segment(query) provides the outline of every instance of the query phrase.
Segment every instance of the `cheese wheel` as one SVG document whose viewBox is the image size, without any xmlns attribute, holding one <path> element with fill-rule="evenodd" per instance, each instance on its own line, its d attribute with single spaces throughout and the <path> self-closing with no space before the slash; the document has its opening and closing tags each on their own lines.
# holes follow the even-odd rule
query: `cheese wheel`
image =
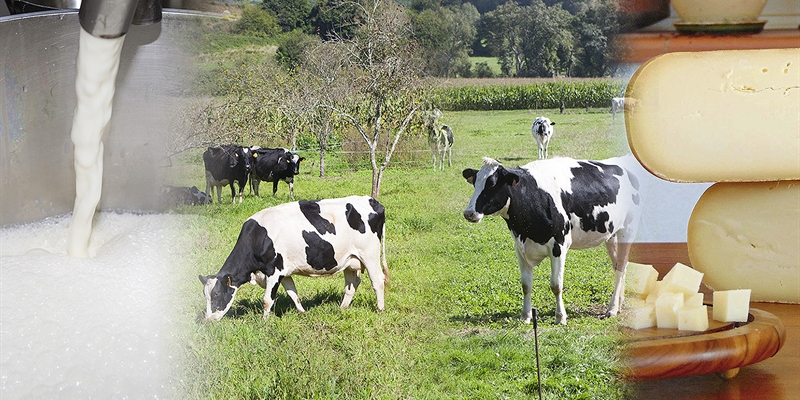
<svg viewBox="0 0 800 400">
<path fill-rule="evenodd" d="M 679 182 L 759 181 L 800 180 L 800 54 L 798 49 L 737 50 L 685 53 L 670 53 L 652 59 L 641 66 L 631 79 L 625 96 L 636 103 L 625 116 L 629 144 L 633 153 L 646 169 L 662 179 Z"/>
<path fill-rule="evenodd" d="M 751 301 L 800 303 L 800 180 L 777 182 L 737 183 L 718 183 L 711 186 L 699 199 L 689 219 L 687 237 L 690 262 L 693 268 L 704 273 L 703 282 L 715 290 L 752 289 Z"/>
</svg>

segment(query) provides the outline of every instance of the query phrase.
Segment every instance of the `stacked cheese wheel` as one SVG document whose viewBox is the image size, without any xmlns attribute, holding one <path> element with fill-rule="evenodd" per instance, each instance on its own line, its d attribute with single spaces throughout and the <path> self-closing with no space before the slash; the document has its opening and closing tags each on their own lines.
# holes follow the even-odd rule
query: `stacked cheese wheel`
<svg viewBox="0 0 800 400">
<path fill-rule="evenodd" d="M 625 96 L 637 99 L 636 108 L 625 114 L 629 143 L 634 154 L 646 169 L 660 178 L 676 182 L 715 182 L 698 201 L 689 220 L 687 237 L 691 266 L 704 274 L 703 282 L 714 290 L 752 289 L 751 300 L 760 301 L 800 303 L 800 49 L 773 49 L 769 50 L 738 50 L 666 54 L 643 64 L 632 78 Z"/>
</svg>

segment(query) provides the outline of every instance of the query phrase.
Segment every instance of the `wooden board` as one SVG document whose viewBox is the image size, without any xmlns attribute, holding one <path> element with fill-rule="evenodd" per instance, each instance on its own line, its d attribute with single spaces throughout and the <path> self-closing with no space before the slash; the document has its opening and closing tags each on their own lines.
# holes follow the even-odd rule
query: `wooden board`
<svg viewBox="0 0 800 400">
<path fill-rule="evenodd" d="M 765 311 L 751 308 L 748 323 L 721 323 L 709 318 L 709 330 L 701 332 L 679 331 L 674 329 L 652 328 L 639 330 L 623 329 L 626 340 L 624 354 L 625 367 L 624 374 L 627 380 L 635 381 L 715 373 L 719 373 L 728 378 L 734 377 L 740 367 L 759 362 L 776 354 L 786 341 L 786 333 L 782 322 L 774 315 Z M 713 312 L 709 306 L 709 313 Z"/>
</svg>

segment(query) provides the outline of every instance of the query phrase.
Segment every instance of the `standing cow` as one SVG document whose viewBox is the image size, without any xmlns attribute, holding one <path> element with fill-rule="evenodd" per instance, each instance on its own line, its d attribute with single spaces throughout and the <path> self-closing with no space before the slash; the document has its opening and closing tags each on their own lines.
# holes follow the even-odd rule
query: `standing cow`
<svg viewBox="0 0 800 400">
<path fill-rule="evenodd" d="M 294 201 L 293 190 L 293 182 L 294 176 L 299 174 L 299 166 L 301 161 L 306 159 L 283 148 L 263 148 L 253 147 L 251 150 L 251 168 L 250 183 L 256 196 L 258 196 L 258 189 L 260 181 L 273 182 L 273 197 L 276 194 L 279 181 L 284 181 L 289 185 L 290 197 Z"/>
<path fill-rule="evenodd" d="M 439 169 L 444 170 L 444 159 L 448 157 L 448 166 L 452 166 L 452 148 L 454 141 L 453 129 L 448 125 L 440 123 L 443 114 L 438 108 L 425 112 L 424 119 L 424 125 L 427 132 L 428 140 L 432 155 L 433 166 L 434 170 L 437 169 L 437 156 L 439 159 Z"/>
<path fill-rule="evenodd" d="M 366 268 L 376 294 L 377 310 L 384 310 L 384 286 L 388 279 L 388 271 L 385 255 L 385 211 L 383 206 L 374 199 L 364 196 L 353 196 L 345 198 L 286 203 L 257 212 L 244 223 L 234 248 L 216 275 L 200 276 L 207 302 L 206 320 L 220 320 L 231 307 L 236 292 L 241 285 L 250 282 L 265 288 L 263 317 L 267 317 L 277 295 L 278 285 L 282 284 L 299 312 L 304 312 L 291 275 L 312 276 L 327 276 L 343 271 L 345 279 L 345 291 L 341 307 L 348 307 L 360 282 L 360 272 Z"/>
<path fill-rule="evenodd" d="M 538 159 L 546 159 L 548 156 L 548 149 L 549 143 L 554 133 L 553 126 L 556 124 L 546 117 L 541 116 L 536 118 L 532 124 L 531 131 L 533 136 L 537 143 L 538 151 Z"/>
<path fill-rule="evenodd" d="M 213 197 L 213 191 L 215 187 L 217 190 L 218 203 L 221 203 L 221 188 L 230 184 L 232 197 L 232 205 L 236 197 L 236 192 L 234 187 L 234 183 L 238 184 L 239 190 L 238 196 L 240 205 L 242 202 L 243 190 L 250 172 L 250 163 L 249 148 L 236 145 L 225 145 L 217 147 L 209 147 L 203 154 L 203 158 L 206 176 L 206 192 Z"/>
<path fill-rule="evenodd" d="M 501 215 L 512 234 L 520 270 L 523 295 L 522 318 L 527 323 L 532 319 L 531 294 L 533 268 L 548 256 L 551 262 L 550 287 L 556 299 L 556 323 L 565 324 L 567 317 L 562 297 L 565 258 L 569 248 L 583 249 L 605 244 L 615 272 L 615 287 L 605 316 L 615 316 L 621 308 L 624 294 L 624 279 L 630 246 L 638 229 L 640 201 L 637 178 L 621 165 L 630 157 L 599 161 L 577 160 L 566 158 L 536 161 L 517 168 L 506 168 L 494 159 L 486 158 L 480 170 L 466 169 L 462 173 L 464 178 L 474 186 L 474 192 L 464 212 L 465 219 L 476 224 L 486 215 Z"/>
</svg>

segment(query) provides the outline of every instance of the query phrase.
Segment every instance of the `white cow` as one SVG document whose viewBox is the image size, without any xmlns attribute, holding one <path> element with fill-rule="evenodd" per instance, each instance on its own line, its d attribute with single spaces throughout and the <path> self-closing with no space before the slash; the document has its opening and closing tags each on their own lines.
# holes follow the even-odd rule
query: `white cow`
<svg viewBox="0 0 800 400">
<path fill-rule="evenodd" d="M 433 164 L 433 168 L 437 170 L 437 155 L 439 158 L 439 169 L 444 170 L 444 159 L 448 158 L 448 166 L 452 166 L 452 149 L 454 138 L 452 129 L 449 125 L 441 124 L 440 120 L 443 115 L 440 110 L 434 109 L 426 113 L 425 118 L 425 127 L 428 133 L 428 141 L 431 149 Z"/>
<path fill-rule="evenodd" d="M 551 122 L 548 118 L 541 116 L 535 119 L 531 128 L 532 135 L 536 140 L 538 148 L 538 159 L 546 159 L 548 156 L 548 145 L 554 133 L 553 127 L 556 122 Z"/>
</svg>

